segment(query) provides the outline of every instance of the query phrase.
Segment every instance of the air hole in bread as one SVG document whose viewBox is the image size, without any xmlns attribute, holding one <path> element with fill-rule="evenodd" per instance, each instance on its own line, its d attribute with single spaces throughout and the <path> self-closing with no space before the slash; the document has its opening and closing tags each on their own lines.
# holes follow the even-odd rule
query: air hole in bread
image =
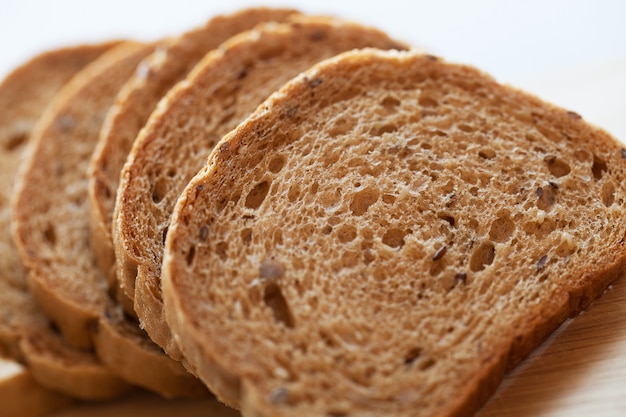
<svg viewBox="0 0 626 417">
<path fill-rule="evenodd" d="M 223 241 L 219 241 L 221 242 L 218 242 L 215 248 L 215 251 L 222 260 L 227 260 L 228 242 Z"/>
<path fill-rule="evenodd" d="M 382 198 L 382 201 L 387 204 L 394 204 L 396 200 L 396 198 L 394 195 L 388 194 L 384 194 Z"/>
<path fill-rule="evenodd" d="M 455 219 L 452 215 L 445 213 L 440 213 L 437 217 L 443 220 L 448 223 L 451 227 L 455 227 L 456 220 Z"/>
<path fill-rule="evenodd" d="M 397 98 L 391 96 L 387 96 L 381 100 L 380 104 L 389 112 L 395 112 L 401 103 Z"/>
<path fill-rule="evenodd" d="M 414 347 L 413 349 L 409 350 L 405 356 L 404 357 L 404 364 L 408 366 L 413 365 L 414 362 L 421 356 L 422 356 L 422 348 L 420 347 Z"/>
<path fill-rule="evenodd" d="M 152 193 L 152 199 L 155 204 L 157 204 L 162 201 L 165 196 L 167 192 L 168 187 L 166 179 L 160 177 L 155 181 Z"/>
<path fill-rule="evenodd" d="M 319 183 L 316 181 L 315 181 L 311 184 L 310 189 L 311 194 L 316 194 L 319 188 Z"/>
<path fill-rule="evenodd" d="M 196 252 L 196 250 L 195 246 L 191 246 L 189 249 L 185 258 L 188 266 L 191 266 L 194 260 Z"/>
<path fill-rule="evenodd" d="M 483 148 L 479 150 L 478 154 L 481 158 L 486 159 L 493 159 L 496 155 L 496 153 L 494 149 L 490 148 Z"/>
<path fill-rule="evenodd" d="M 267 283 L 264 289 L 264 294 L 263 298 L 265 305 L 271 309 L 275 321 L 282 323 L 286 328 L 294 328 L 294 320 L 290 309 L 280 287 L 276 281 L 272 281 Z"/>
<path fill-rule="evenodd" d="M 244 245 L 248 245 L 251 243 L 252 237 L 252 229 L 248 228 L 244 228 L 241 232 L 240 234 L 242 242 Z"/>
<path fill-rule="evenodd" d="M 475 131 L 474 127 L 471 126 L 467 124 L 461 124 L 457 125 L 457 128 L 462 131 L 468 133 L 474 132 Z"/>
<path fill-rule="evenodd" d="M 510 217 L 510 213 L 506 212 L 498 213 L 498 217 L 492 222 L 489 234 L 490 239 L 496 242 L 506 242 L 512 235 L 516 228 L 514 221 Z"/>
<path fill-rule="evenodd" d="M 470 261 L 470 268 L 473 272 L 477 272 L 483 270 L 488 266 L 492 264 L 495 258 L 495 245 L 491 242 L 487 241 L 482 243 L 476 248 L 472 254 Z"/>
<path fill-rule="evenodd" d="M 367 212 L 368 208 L 372 205 L 377 201 L 379 197 L 379 193 L 378 189 L 373 186 L 369 186 L 355 194 L 350 205 L 350 209 L 355 216 L 360 216 Z M 361 185 L 356 186 L 357 188 Z"/>
<path fill-rule="evenodd" d="M 18 132 L 9 137 L 7 141 L 3 145 L 5 150 L 10 152 L 15 150 L 25 143 L 28 136 L 26 132 Z"/>
<path fill-rule="evenodd" d="M 289 189 L 287 197 L 288 197 L 289 201 L 293 203 L 294 202 L 300 197 L 300 188 L 298 184 L 292 184 Z"/>
<path fill-rule="evenodd" d="M 271 172 L 273 173 L 277 173 L 281 171 L 286 161 L 286 158 L 282 155 L 276 155 L 270 162 L 268 167 Z"/>
<path fill-rule="evenodd" d="M 611 206 L 614 203 L 615 199 L 615 186 L 613 182 L 609 181 L 602 186 L 601 193 L 601 197 L 603 204 L 607 207 Z"/>
<path fill-rule="evenodd" d="M 355 239 L 357 235 L 357 228 L 352 225 L 345 225 L 341 227 L 340 227 L 337 232 L 337 236 L 338 240 L 342 243 L 348 243 Z"/>
<path fill-rule="evenodd" d="M 535 221 L 528 222 L 524 224 L 523 229 L 526 234 L 533 235 L 537 240 L 541 240 L 546 237 L 556 229 L 556 223 L 553 219 L 549 218 L 538 217 Z"/>
<path fill-rule="evenodd" d="M 333 228 L 332 226 L 328 225 L 327 225 L 323 227 L 321 231 L 323 235 L 328 235 L 332 232 Z"/>
<path fill-rule="evenodd" d="M 569 165 L 563 160 L 553 155 L 549 155 L 544 158 L 544 160 L 547 164 L 549 170 L 551 174 L 557 177 L 562 177 L 570 173 L 571 169 Z"/>
<path fill-rule="evenodd" d="M 438 101 L 434 98 L 426 94 L 422 94 L 419 98 L 418 101 L 419 105 L 423 107 L 429 108 L 433 108 L 438 106 L 439 105 Z"/>
<path fill-rule="evenodd" d="M 400 248 L 405 245 L 404 237 L 406 236 L 407 232 L 401 229 L 393 228 L 386 231 L 382 238 L 382 243 L 390 247 L 395 248 Z"/>
<path fill-rule="evenodd" d="M 328 134 L 333 138 L 347 133 L 351 131 L 354 127 L 354 121 L 350 119 L 342 118 L 338 118 L 329 129 Z"/>
<path fill-rule="evenodd" d="M 392 133 L 398 130 L 398 126 L 395 124 L 383 124 L 385 125 L 377 126 L 375 127 L 370 130 L 370 134 L 374 136 L 381 136 L 386 133 Z"/>
<path fill-rule="evenodd" d="M 546 186 L 536 188 L 537 202 L 537 207 L 542 210 L 547 211 L 555 204 L 558 189 L 559 188 L 549 184 Z"/>
<path fill-rule="evenodd" d="M 419 364 L 419 369 L 422 371 L 426 371 L 430 369 L 436 364 L 436 360 L 433 358 L 427 358 Z"/>
<path fill-rule="evenodd" d="M 259 183 L 249 192 L 246 198 L 245 205 L 248 208 L 252 209 L 256 209 L 260 207 L 264 200 L 269 190 L 270 186 L 270 182 L 266 180 Z"/>
<path fill-rule="evenodd" d="M 43 234 L 44 240 L 50 245 L 55 245 L 57 241 L 56 231 L 55 230 L 54 226 L 50 225 L 48 225 L 44 231 Z"/>
<path fill-rule="evenodd" d="M 595 179 L 598 180 L 602 178 L 603 174 L 603 173 L 608 171 L 608 167 L 606 161 L 599 157 L 594 154 L 592 168 L 592 172 Z"/>
</svg>

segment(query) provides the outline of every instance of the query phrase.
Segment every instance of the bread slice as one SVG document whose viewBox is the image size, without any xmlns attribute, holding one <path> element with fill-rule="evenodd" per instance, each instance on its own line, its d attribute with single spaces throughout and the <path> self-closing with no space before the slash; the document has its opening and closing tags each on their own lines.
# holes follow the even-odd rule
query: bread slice
<svg viewBox="0 0 626 417">
<path fill-rule="evenodd" d="M 121 89 L 113 106 L 107 116 L 89 168 L 89 194 L 91 209 L 92 244 L 99 267 L 107 276 L 110 286 L 114 293 L 118 292 L 113 244 L 111 232 L 113 211 L 120 172 L 135 139 L 159 100 L 178 81 L 183 78 L 207 52 L 215 48 L 222 42 L 238 33 L 251 28 L 261 21 L 280 21 L 296 12 L 289 9 L 256 8 L 243 10 L 231 15 L 214 17 L 202 27 L 188 32 L 178 37 L 163 41 L 158 47 L 155 53 L 144 61 L 138 70 Z M 122 293 L 119 300 L 126 303 L 128 313 L 133 313 L 132 298 L 129 303 Z M 136 274 L 132 273 L 132 284 L 129 289 L 131 296 Z"/>
<path fill-rule="evenodd" d="M 4 417 L 37 417 L 46 415 L 56 410 L 69 406 L 72 402 L 70 398 L 44 388 L 34 381 L 27 368 L 16 362 L 0 357 L 0 404 L 2 404 L 1 415 Z"/>
<path fill-rule="evenodd" d="M 152 339 L 174 358 L 180 358 L 180 353 L 164 320 L 161 295 L 160 270 L 163 247 L 174 203 L 185 185 L 203 165 L 217 140 L 250 114 L 260 103 L 285 82 L 320 60 L 354 48 L 369 46 L 384 48 L 402 47 L 380 31 L 347 22 L 321 17 L 296 16 L 291 23 L 259 25 L 256 29 L 237 36 L 206 57 L 192 72 L 187 79 L 176 86 L 159 105 L 138 137 L 122 172 L 115 215 L 115 231 L 116 253 L 125 288 L 132 288 L 128 283 L 129 273 L 136 271 L 134 307 L 140 321 Z"/>
<path fill-rule="evenodd" d="M 104 52 L 114 46 L 115 42 L 96 45 L 86 45 L 46 52 L 35 57 L 15 70 L 4 79 L 0 85 L 0 285 L 0 345 L 14 357 L 18 357 L 17 346 L 23 326 L 32 317 L 40 316 L 26 288 L 26 280 L 19 256 L 11 238 L 11 214 L 10 199 L 18 165 L 35 123 L 44 111 L 47 105 L 69 79 Z M 41 320 L 45 320 L 41 314 Z"/>
<path fill-rule="evenodd" d="M 15 178 L 17 167 L 36 121 L 44 111 L 48 103 L 69 79 L 104 52 L 115 46 L 119 42 L 111 42 L 103 44 L 79 46 L 46 52 L 34 58 L 11 73 L 0 85 L 0 218 L 0 276 L 0 351 L 17 361 L 28 364 L 27 370 L 21 365 L 11 367 L 16 370 L 15 383 L 8 380 L 2 385 L 0 396 L 11 396 L 11 401 L 0 400 L 4 411 L 21 409 L 21 415 L 43 412 L 68 401 L 60 394 L 53 395 L 43 387 L 84 399 L 103 399 L 118 396 L 128 391 L 130 386 L 111 374 L 94 356 L 73 349 L 61 341 L 27 289 L 26 278 L 16 249 L 11 238 L 11 210 L 8 202 Z"/>
<path fill-rule="evenodd" d="M 189 183 L 177 204 L 168 232 L 163 269 L 163 292 L 166 317 L 187 359 L 217 395 L 249 416 L 470 416 L 492 394 L 507 369 L 516 364 L 567 318 L 589 305 L 626 267 L 624 204 L 626 185 L 626 150 L 605 132 L 586 124 L 578 114 L 549 105 L 534 97 L 502 85 L 472 67 L 446 63 L 436 57 L 419 54 L 368 50 L 347 53 L 317 66 L 286 85 L 217 145 L 206 167 Z"/>
<path fill-rule="evenodd" d="M 105 54 L 82 71 L 65 86 L 40 120 L 33 134 L 33 144 L 17 179 L 13 213 L 17 248 L 28 272 L 29 287 L 42 309 L 59 328 L 67 341 L 76 348 L 90 349 L 94 343 L 98 356 L 111 371 L 132 383 L 157 392 L 167 397 L 204 395 L 208 392 L 197 379 L 185 371 L 181 365 L 169 360 L 161 353 L 163 361 L 154 361 L 154 348 L 148 348 L 149 339 L 140 335 L 124 344 L 118 344 L 117 349 L 123 349 L 127 357 L 143 356 L 146 360 L 135 360 L 131 363 L 118 362 L 119 352 L 112 344 L 102 343 L 100 331 L 104 325 L 110 323 L 110 312 L 116 309 L 108 295 L 106 281 L 96 266 L 90 244 L 86 170 L 105 114 L 120 87 L 135 70 L 138 63 L 151 52 L 154 46 L 128 42 L 121 45 Z M 110 328 L 124 335 L 129 334 L 112 322 Z M 165 370 L 161 369 L 164 361 L 168 362 Z M 155 377 L 167 373 L 167 378 Z"/>
</svg>

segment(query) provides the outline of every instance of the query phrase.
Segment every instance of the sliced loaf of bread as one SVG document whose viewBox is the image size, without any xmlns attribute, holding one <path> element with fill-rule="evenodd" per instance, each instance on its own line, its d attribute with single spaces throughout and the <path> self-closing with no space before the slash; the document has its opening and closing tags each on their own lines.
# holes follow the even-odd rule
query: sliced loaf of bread
<svg viewBox="0 0 626 417">
<path fill-rule="evenodd" d="M 36 122 L 52 99 L 73 76 L 103 53 L 118 44 L 113 42 L 96 45 L 87 45 L 46 52 L 34 58 L 11 73 L 0 85 L 0 218 L 0 283 L 0 351 L 28 367 L 14 365 L 16 383 L 5 380 L 0 391 L 0 397 L 11 396 L 10 400 L 0 400 L 4 411 L 13 410 L 20 415 L 39 413 L 66 402 L 61 395 L 58 401 L 44 389 L 36 385 L 84 399 L 101 399 L 114 397 L 128 391 L 130 387 L 120 379 L 112 375 L 93 355 L 78 351 L 63 342 L 51 327 L 47 318 L 39 308 L 27 287 L 26 278 L 19 256 L 11 238 L 11 212 L 9 201 L 15 178 L 17 167 Z"/>
<path fill-rule="evenodd" d="M 13 209 L 16 243 L 28 274 L 29 287 L 42 309 L 59 328 L 68 343 L 78 348 L 89 349 L 94 345 L 99 358 L 111 371 L 132 383 L 155 391 L 165 396 L 183 396 L 206 395 L 206 389 L 179 364 L 170 360 L 160 351 L 160 361 L 154 361 L 155 350 L 147 336 L 138 333 L 128 343 L 118 344 L 117 349 L 123 350 L 128 358 L 144 357 L 130 362 L 118 362 L 119 352 L 109 343 L 102 343 L 100 332 L 103 323 L 123 335 L 129 335 L 123 328 L 116 327 L 113 313 L 117 308 L 108 296 L 106 280 L 95 264 L 90 242 L 86 171 L 105 115 L 119 89 L 135 70 L 138 63 L 152 51 L 154 46 L 128 42 L 123 44 L 104 54 L 82 71 L 65 86 L 39 121 L 33 133 L 33 142 L 16 181 Z M 164 374 L 170 375 L 164 379 L 155 376 Z"/>
<path fill-rule="evenodd" d="M 347 53 L 317 66 L 286 85 L 215 147 L 208 164 L 187 186 L 175 208 L 167 237 L 163 269 L 163 292 L 166 317 L 186 358 L 217 395 L 249 416 L 471 416 L 496 388 L 506 369 L 515 365 L 569 316 L 575 315 L 591 303 L 626 267 L 624 204 L 626 197 L 626 150 L 607 133 L 587 124 L 578 114 L 549 105 L 534 97 L 502 85 L 474 68 L 446 63 L 435 57 L 412 53 L 367 50 Z"/>
<path fill-rule="evenodd" d="M 380 31 L 343 21 L 322 17 L 299 16 L 293 18 L 291 23 L 263 24 L 228 41 L 201 61 L 185 80 L 176 86 L 163 100 L 137 139 L 122 172 L 115 214 L 114 234 L 116 245 L 116 253 L 126 288 L 136 288 L 128 294 L 135 297 L 134 309 L 151 338 L 172 357 L 180 358 L 179 352 L 164 319 L 161 294 L 160 271 L 163 247 L 174 203 L 186 184 L 203 165 L 217 140 L 249 115 L 266 98 L 288 80 L 323 59 L 351 49 L 361 47 L 398 48 L 402 47 Z M 136 282 L 132 285 L 127 282 L 136 274 Z"/>
<path fill-rule="evenodd" d="M 121 89 L 103 124 L 100 138 L 94 152 L 89 170 L 89 194 L 91 209 L 92 244 L 99 267 L 106 275 L 112 291 L 118 293 L 113 242 L 111 232 L 113 211 L 120 172 L 136 137 L 159 101 L 175 83 L 184 77 L 206 53 L 220 45 L 225 40 L 264 21 L 280 21 L 295 13 L 292 9 L 280 9 L 257 8 L 243 10 L 231 15 L 219 16 L 213 18 L 201 27 L 174 38 L 163 41 L 152 55 L 142 62 L 136 72 Z M 132 297 L 136 272 L 132 272 L 129 286 L 126 292 L 132 296 L 130 302 L 120 293 L 119 300 L 124 303 L 127 311 L 132 314 Z"/>
</svg>

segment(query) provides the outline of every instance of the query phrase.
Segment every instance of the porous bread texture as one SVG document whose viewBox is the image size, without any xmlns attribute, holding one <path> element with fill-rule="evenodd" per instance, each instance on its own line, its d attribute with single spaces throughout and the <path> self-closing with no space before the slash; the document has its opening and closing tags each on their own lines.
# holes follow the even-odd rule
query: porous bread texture
<svg viewBox="0 0 626 417">
<path fill-rule="evenodd" d="M 0 345 L 10 345 L 7 350 L 14 350 L 23 323 L 17 321 L 37 316 L 36 309 L 25 305 L 30 304 L 34 307 L 26 288 L 26 280 L 19 256 L 12 240 L 11 229 L 11 211 L 10 200 L 17 168 L 36 121 L 41 115 L 51 99 L 73 75 L 115 44 L 107 43 L 98 45 L 86 45 L 47 52 L 35 57 L 15 70 L 4 79 L 0 85 L 0 286 L 0 336 Z M 15 303 L 12 303 L 13 296 L 9 297 L 8 292 L 15 292 Z M 22 303 L 23 298 L 30 299 Z M 22 310 L 24 314 L 16 314 Z"/>
<path fill-rule="evenodd" d="M 126 355 L 133 357 L 144 355 L 145 359 L 127 363 L 111 360 L 109 354 L 116 358 L 119 354 L 108 345 L 101 343 L 98 322 L 107 320 L 106 312 L 114 308 L 107 292 L 106 280 L 95 264 L 90 243 L 86 169 L 104 117 L 121 85 L 125 82 L 141 60 L 151 52 L 154 46 L 128 42 L 118 46 L 100 57 L 82 71 L 65 86 L 39 121 L 33 132 L 33 143 L 17 177 L 13 213 L 16 243 L 27 271 L 30 290 L 43 310 L 58 327 L 69 344 L 80 349 L 95 348 L 97 355 L 115 375 L 119 375 L 132 383 L 168 396 L 186 396 L 201 391 L 207 393 L 196 378 L 187 373 L 188 385 L 178 384 L 177 376 L 184 371 L 181 365 L 172 361 L 171 368 L 179 367 L 180 372 L 172 375 L 172 379 L 154 378 L 155 367 L 161 369 L 163 363 L 152 360 L 154 349 L 146 349 L 144 345 L 150 341 L 146 334 L 119 345 L 118 349 L 135 348 L 132 352 L 126 350 Z M 197 390 L 190 390 L 188 386 L 198 386 Z M 122 335 L 124 329 L 116 329 Z"/>
<path fill-rule="evenodd" d="M 115 212 L 114 234 L 117 260 L 126 290 L 136 288 L 127 294 L 135 297 L 134 308 L 142 324 L 152 339 L 174 358 L 181 358 L 180 353 L 165 322 L 162 305 L 160 271 L 163 247 L 174 203 L 186 184 L 203 165 L 217 140 L 243 120 L 266 98 L 288 80 L 321 60 L 350 49 L 369 46 L 383 48 L 398 48 L 402 47 L 380 31 L 355 24 L 324 17 L 296 16 L 291 23 L 262 24 L 253 30 L 234 37 L 201 61 L 185 80 L 176 86 L 161 102 L 138 137 L 120 176 L 121 180 Z M 136 283 L 132 286 L 127 282 L 136 273 Z"/>
<path fill-rule="evenodd" d="M 116 276 L 115 257 L 111 232 L 113 211 L 120 172 L 136 137 L 159 101 L 175 83 L 184 77 L 207 52 L 217 47 L 224 41 L 238 33 L 251 28 L 262 21 L 281 21 L 294 14 L 295 10 L 285 9 L 255 8 L 242 10 L 234 14 L 214 17 L 201 27 L 162 42 L 157 47 L 156 51 L 139 65 L 136 71 L 120 90 L 113 106 L 108 113 L 102 128 L 101 135 L 91 160 L 89 171 L 89 195 L 91 210 L 92 245 L 98 265 L 106 274 L 111 290 L 119 295 L 120 301 L 124 302 L 128 313 L 133 314 L 132 297 L 129 302 L 119 288 Z M 135 274 L 131 272 L 132 279 L 128 280 L 131 285 L 125 293 L 133 295 Z"/>
<path fill-rule="evenodd" d="M 190 182 L 176 205 L 167 238 L 163 268 L 163 290 L 166 318 L 184 353 L 199 375 L 221 399 L 242 409 L 243 416 L 471 416 L 496 388 L 504 374 L 569 316 L 577 314 L 623 271 L 626 261 L 624 212 L 626 152 L 610 135 L 585 123 L 580 116 L 498 83 L 471 67 L 449 64 L 427 54 L 369 51 L 347 53 L 319 65 L 285 86 L 216 146 L 206 167 Z"/>
<path fill-rule="evenodd" d="M 32 376 L 26 368 L 20 364 L 4 358 L 0 356 L 0 404 L 2 404 L 1 415 L 4 417 L 37 417 L 45 415 L 67 406 L 72 403 L 71 399 L 49 390 L 43 388 L 33 380 Z"/>
<path fill-rule="evenodd" d="M 16 180 L 13 215 L 15 224 L 16 243 L 25 266 L 28 270 L 30 287 L 45 313 L 57 324 L 69 343 L 80 348 L 90 348 L 89 323 L 99 316 L 109 301 L 103 285 L 102 275 L 95 266 L 89 244 L 88 207 L 85 173 L 104 115 L 112 103 L 116 92 L 151 48 L 135 43 L 124 43 L 100 57 L 67 84 L 41 118 L 33 134 L 33 145 L 29 150 Z"/>
<path fill-rule="evenodd" d="M 9 197 L 12 190 L 18 164 L 36 122 L 57 92 L 79 71 L 119 42 L 111 42 L 102 44 L 77 46 L 46 52 L 35 57 L 8 75 L 0 85 L 0 203 L 0 230 L 4 231 L 0 236 L 0 351 L 17 361 L 29 364 L 15 381 L 5 380 L 0 390 L 0 402 L 3 412 L 13 415 L 30 415 L 41 414 L 68 402 L 65 396 L 52 393 L 43 387 L 84 399 L 103 399 L 117 396 L 129 390 L 129 385 L 113 375 L 92 355 L 75 350 L 60 340 L 27 288 L 26 278 L 19 256 L 11 238 L 11 212 Z M 37 349 L 32 348 L 36 340 Z"/>
<path fill-rule="evenodd" d="M 317 62 L 341 52 L 358 47 L 373 46 L 387 48 L 399 46 L 381 32 L 353 24 L 324 18 L 300 17 L 296 23 L 262 24 L 254 30 L 237 36 L 206 57 L 192 72 L 186 80 L 175 87 L 160 104 L 137 139 L 122 172 L 116 208 L 115 238 L 117 259 L 121 270 L 125 271 L 124 288 L 132 288 L 127 282 L 129 271 L 136 271 L 135 291 L 127 294 L 135 297 L 135 310 L 141 322 L 152 339 L 172 357 L 180 358 L 180 354 L 163 317 L 160 277 L 161 255 L 171 213 L 177 197 L 194 174 L 201 168 L 217 140 L 247 116 L 266 98 L 288 80 Z"/>
</svg>

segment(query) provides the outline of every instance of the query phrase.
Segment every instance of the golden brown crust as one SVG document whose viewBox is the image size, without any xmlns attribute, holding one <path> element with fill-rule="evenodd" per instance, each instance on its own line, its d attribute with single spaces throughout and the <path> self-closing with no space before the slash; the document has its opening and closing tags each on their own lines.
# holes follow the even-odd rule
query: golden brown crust
<svg viewBox="0 0 626 417">
<path fill-rule="evenodd" d="M 18 250 L 29 274 L 29 285 L 45 313 L 57 324 L 69 342 L 78 348 L 90 348 L 89 325 L 99 316 L 107 302 L 107 294 L 101 291 L 101 275 L 93 265 L 93 256 L 89 248 L 88 213 L 84 174 L 84 168 L 94 146 L 103 116 L 112 102 L 114 94 L 123 80 L 127 78 L 142 57 L 149 53 L 150 47 L 132 43 L 125 43 L 108 52 L 86 68 L 65 87 L 41 118 L 33 134 L 33 144 L 17 178 L 13 212 Z M 68 150 L 67 143 L 76 144 Z M 52 190 L 45 193 L 40 190 Z"/>
<path fill-rule="evenodd" d="M 69 348 L 61 338 L 51 332 L 42 332 L 30 336 L 21 340 L 20 347 L 26 358 L 34 379 L 43 386 L 79 399 L 88 400 L 99 400 L 116 398 L 131 392 L 134 388 L 107 369 L 99 359 L 91 352 L 82 352 Z"/>
<path fill-rule="evenodd" d="M 19 176 L 13 211 L 18 248 L 29 274 L 29 284 L 33 294 L 46 314 L 56 323 L 67 341 L 77 348 L 88 349 L 94 345 L 93 329 L 104 318 L 112 303 L 104 276 L 96 266 L 90 244 L 86 169 L 105 115 L 120 87 L 130 76 L 139 62 L 153 50 L 154 46 L 128 42 L 116 47 L 90 65 L 65 86 L 40 120 L 33 134 L 34 144 Z M 97 347 L 106 346 L 97 352 L 114 375 L 127 378 L 133 383 L 169 396 L 188 396 L 191 386 L 202 388 L 196 378 L 185 372 L 183 366 L 168 358 L 151 343 L 146 335 L 137 328 L 137 333 L 126 339 L 113 332 L 99 333 Z M 130 347 L 134 363 L 109 360 Z M 162 375 L 171 372 L 171 378 L 168 382 Z M 161 377 L 154 379 L 151 372 L 159 373 Z M 103 342 L 106 336 L 116 337 Z M 188 385 L 180 384 L 186 378 Z M 55 369 L 48 369 L 50 376 Z"/>
<path fill-rule="evenodd" d="M 207 397 L 209 393 L 205 386 L 195 377 L 190 374 L 180 363 L 173 361 L 163 354 L 162 350 L 147 339 L 144 332 L 138 328 L 137 324 L 124 318 L 120 311 L 114 310 L 109 310 L 106 316 L 101 319 L 96 327 L 93 338 L 96 352 L 105 365 L 118 371 L 119 376 L 132 383 L 158 393 L 165 398 L 198 398 Z M 139 373 L 138 370 L 147 370 Z"/>
<path fill-rule="evenodd" d="M 122 173 L 116 208 L 114 233 L 119 270 L 136 272 L 135 292 L 135 310 L 147 332 L 171 357 L 181 357 L 164 319 L 160 283 L 160 265 L 163 243 L 174 202 L 186 183 L 203 164 L 216 141 L 254 110 L 262 101 L 289 79 L 319 61 L 350 49 L 368 46 L 392 48 L 401 46 L 380 31 L 343 21 L 322 17 L 295 16 L 290 24 L 263 24 L 251 31 L 236 36 L 205 57 L 185 80 L 172 89 L 153 114 L 137 139 Z"/>
<path fill-rule="evenodd" d="M 368 51 L 346 53 L 317 66 L 286 85 L 217 145 L 206 167 L 190 182 L 177 203 L 167 237 L 162 279 L 166 317 L 187 359 L 215 393 L 251 416 L 326 415 L 471 416 L 495 390 L 507 368 L 514 366 L 570 315 L 575 315 L 626 269 L 625 225 L 622 221 L 626 170 L 622 147 L 608 134 L 585 123 L 576 115 L 504 86 L 471 67 L 447 64 L 430 55 Z"/>
<path fill-rule="evenodd" d="M 96 260 L 101 270 L 105 271 L 111 288 L 117 287 L 115 256 L 111 232 L 113 211 L 120 172 L 134 140 L 161 98 L 174 84 L 185 76 L 205 54 L 233 35 L 251 28 L 261 21 L 280 21 L 297 12 L 289 9 L 256 8 L 243 10 L 231 15 L 218 16 L 210 20 L 202 27 L 188 32 L 178 37 L 161 42 L 154 54 L 141 63 L 136 72 L 121 89 L 111 110 L 107 116 L 91 162 L 89 174 L 89 194 L 91 209 L 92 244 L 95 252 Z M 131 273 L 121 275 L 128 278 L 125 281 L 126 294 L 133 300 L 134 280 L 135 276 Z M 132 307 L 127 312 L 133 314 Z M 131 307 L 132 303 L 124 302 Z"/>
<path fill-rule="evenodd" d="M 6 408 L 14 405 L 21 415 L 39 413 L 67 402 L 58 400 L 65 397 L 47 392 L 44 386 L 71 396 L 93 399 L 110 398 L 128 389 L 128 385 L 115 377 L 96 360 L 95 356 L 77 351 L 64 344 L 54 334 L 46 318 L 27 289 L 26 279 L 19 257 L 11 239 L 10 226 L 11 211 L 7 201 L 12 189 L 17 166 L 36 121 L 55 94 L 79 71 L 103 53 L 120 43 L 110 42 L 105 44 L 80 46 L 47 52 L 33 59 L 16 70 L 6 78 L 0 86 L 0 181 L 0 228 L 6 232 L 0 235 L 0 340 L 0 349 L 15 359 L 28 364 L 28 373 L 15 386 L 3 387 L 12 392 L 14 396 L 11 403 L 0 401 L 5 406 L 4 411 L 11 412 Z M 32 348 L 32 339 L 39 340 L 37 349 Z M 23 395 L 29 395 L 29 399 L 25 400 Z M 85 386 L 92 387 L 88 392 Z"/>
</svg>

